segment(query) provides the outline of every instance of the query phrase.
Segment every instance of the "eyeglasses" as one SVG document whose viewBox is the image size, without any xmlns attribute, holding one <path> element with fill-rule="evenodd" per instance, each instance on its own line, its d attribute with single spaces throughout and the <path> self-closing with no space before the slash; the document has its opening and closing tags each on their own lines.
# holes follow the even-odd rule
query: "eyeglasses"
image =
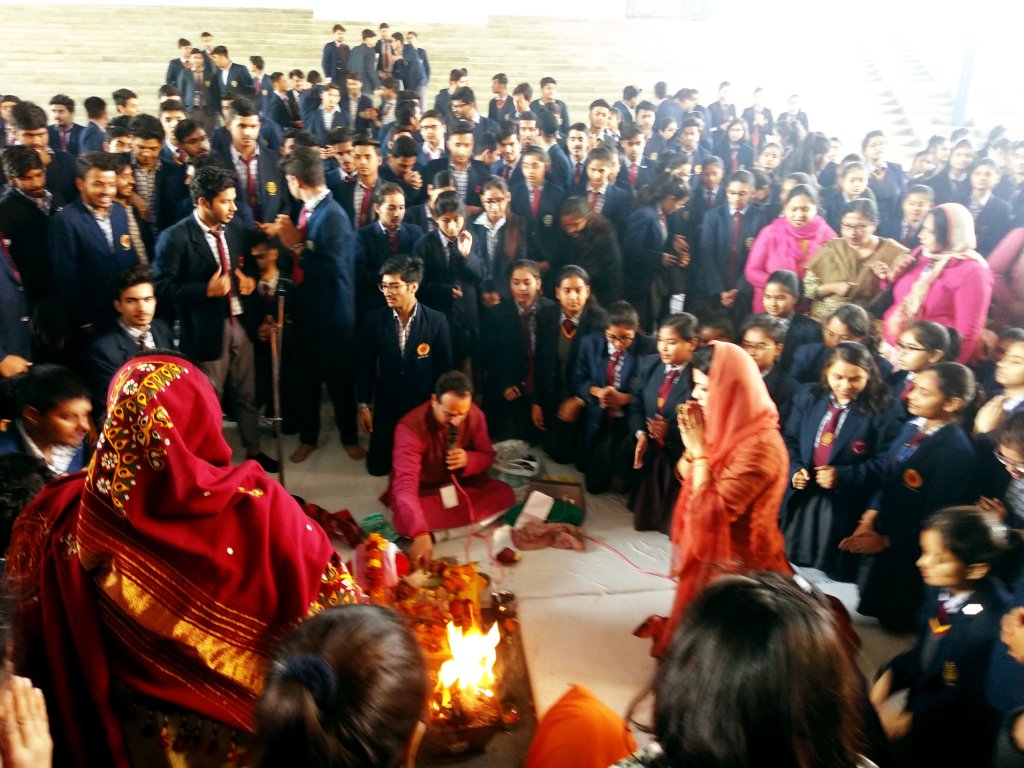
<svg viewBox="0 0 1024 768">
<path fill-rule="evenodd" d="M 606 340 L 612 343 L 616 343 L 631 344 L 635 340 L 635 336 L 626 336 L 622 337 L 609 333 L 605 333 Z"/>
<path fill-rule="evenodd" d="M 494 199 L 486 198 L 482 198 L 481 201 L 483 205 L 488 207 L 493 206 L 499 206 L 505 202 L 505 198 Z"/>
<path fill-rule="evenodd" d="M 857 232 L 862 232 L 867 230 L 871 225 L 867 224 L 853 224 L 845 222 L 841 222 L 841 228 L 852 231 Z"/>
<path fill-rule="evenodd" d="M 777 347 L 777 344 L 771 343 L 753 343 L 743 342 L 741 346 L 744 350 L 749 352 L 754 351 L 766 351 L 774 347 Z"/>
<path fill-rule="evenodd" d="M 930 350 L 922 347 L 912 346 L 900 342 L 896 344 L 896 349 L 901 352 L 925 352 Z"/>
<path fill-rule="evenodd" d="M 377 286 L 382 293 L 390 293 L 394 294 L 399 292 L 404 285 L 407 285 L 403 282 L 398 282 L 394 283 L 381 283 Z"/>
<path fill-rule="evenodd" d="M 1024 463 L 1014 462 L 1002 454 L 997 449 L 993 453 L 998 462 L 1012 472 L 1024 475 Z"/>
</svg>

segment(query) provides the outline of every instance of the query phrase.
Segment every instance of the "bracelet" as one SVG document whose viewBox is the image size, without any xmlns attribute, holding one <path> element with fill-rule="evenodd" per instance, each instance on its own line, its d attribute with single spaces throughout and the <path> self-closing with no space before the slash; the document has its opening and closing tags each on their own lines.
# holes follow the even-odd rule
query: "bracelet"
<svg viewBox="0 0 1024 768">
<path fill-rule="evenodd" d="M 706 461 L 707 459 L 705 455 L 700 456 L 691 456 L 687 459 L 689 462 Z"/>
<path fill-rule="evenodd" d="M 692 460 L 691 463 L 695 465 L 699 464 L 709 468 L 709 464 L 708 460 L 704 457 L 700 457 L 700 458 Z"/>
</svg>

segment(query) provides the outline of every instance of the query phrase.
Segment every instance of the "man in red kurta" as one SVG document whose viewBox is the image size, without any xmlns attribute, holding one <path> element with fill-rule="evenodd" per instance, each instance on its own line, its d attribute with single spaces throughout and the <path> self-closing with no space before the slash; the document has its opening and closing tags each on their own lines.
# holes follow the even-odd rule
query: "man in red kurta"
<svg viewBox="0 0 1024 768">
<path fill-rule="evenodd" d="M 380 500 L 393 511 L 395 529 L 403 536 L 413 540 L 408 556 L 414 566 L 429 564 L 432 554 L 432 531 L 463 526 L 489 518 L 516 503 L 511 486 L 486 476 L 495 456 L 482 410 L 473 404 L 471 384 L 464 374 L 454 371 L 440 376 L 430 400 L 406 414 L 398 423 L 395 432 L 390 483 Z"/>
</svg>

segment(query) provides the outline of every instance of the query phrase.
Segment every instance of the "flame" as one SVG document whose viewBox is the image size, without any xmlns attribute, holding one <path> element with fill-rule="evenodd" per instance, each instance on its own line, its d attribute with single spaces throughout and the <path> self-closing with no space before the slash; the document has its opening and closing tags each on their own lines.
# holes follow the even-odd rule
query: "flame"
<svg viewBox="0 0 1024 768">
<path fill-rule="evenodd" d="M 450 621 L 446 627 L 452 658 L 444 662 L 439 670 L 437 690 L 440 695 L 439 705 L 442 709 L 451 706 L 454 693 L 461 699 L 489 698 L 493 696 L 494 679 L 494 667 L 496 660 L 496 648 L 500 641 L 500 631 L 496 621 L 485 636 L 476 626 L 464 632 Z"/>
</svg>

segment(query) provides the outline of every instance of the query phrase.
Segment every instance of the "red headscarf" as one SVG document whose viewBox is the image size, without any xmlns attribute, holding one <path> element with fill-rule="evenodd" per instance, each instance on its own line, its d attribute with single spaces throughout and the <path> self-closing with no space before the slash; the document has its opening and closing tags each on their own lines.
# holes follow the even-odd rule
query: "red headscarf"
<svg viewBox="0 0 1024 768">
<path fill-rule="evenodd" d="M 103 764 L 126 765 L 122 738 L 108 701 L 111 678 L 118 678 L 132 690 L 237 728 L 249 729 L 267 666 L 278 642 L 314 606 L 334 552 L 324 532 L 309 520 L 290 496 L 254 462 L 231 466 L 231 450 L 221 434 L 220 404 L 205 375 L 181 359 L 153 356 L 133 359 L 117 373 L 109 391 L 107 416 L 95 455 L 86 473 L 75 475 L 45 490 L 17 523 L 11 549 L 10 577 L 28 599 L 38 599 L 39 615 L 28 617 L 25 632 L 39 631 L 56 701 L 74 763 L 96 766 L 103 736 L 110 747 Z"/>
</svg>

